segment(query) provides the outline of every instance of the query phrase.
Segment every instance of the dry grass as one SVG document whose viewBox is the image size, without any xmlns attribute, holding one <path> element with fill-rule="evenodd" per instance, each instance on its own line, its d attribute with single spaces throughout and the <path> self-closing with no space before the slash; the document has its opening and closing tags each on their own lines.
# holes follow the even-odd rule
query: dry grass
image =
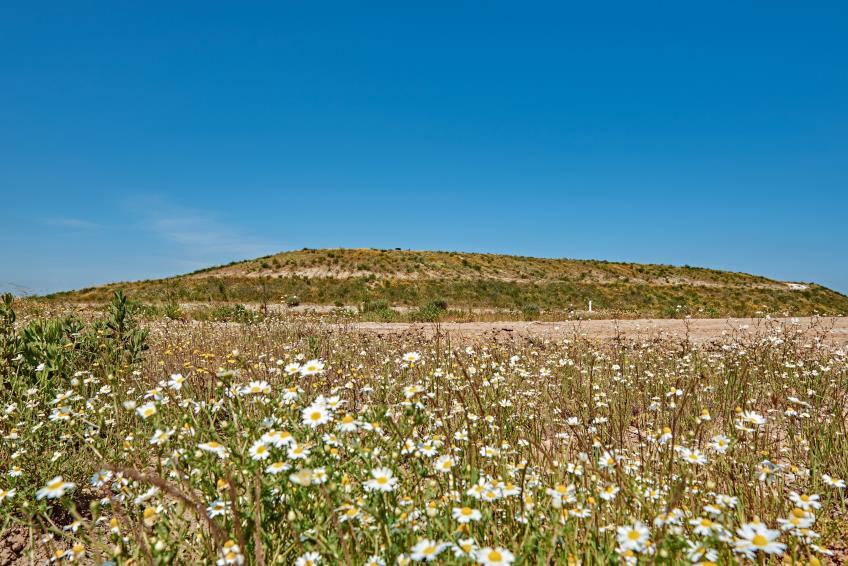
<svg viewBox="0 0 848 566">
<path fill-rule="evenodd" d="M 3 479 L 0 489 L 17 491 L 0 504 L 4 520 L 54 550 L 88 561 L 207 563 L 237 557 L 254 564 L 292 563 L 314 551 L 327 563 L 363 564 L 371 555 L 392 564 L 423 558 L 430 540 L 440 563 L 487 563 L 483 552 L 462 557 L 462 544 L 498 548 L 521 564 L 647 562 L 674 563 L 704 562 L 694 547 L 702 544 L 716 563 L 784 556 L 796 561 L 829 560 L 826 548 L 838 554 L 846 530 L 844 490 L 834 478 L 848 478 L 846 431 L 848 353 L 786 325 L 764 323 L 759 332 L 733 335 L 699 346 L 677 340 L 591 342 L 571 334 L 549 339 L 455 342 L 447 336 L 410 333 L 380 337 L 307 322 L 271 319 L 253 324 L 151 322 L 150 349 L 138 366 L 84 368 L 77 373 L 32 381 L 31 367 L 4 374 L 1 461 L 20 468 L 20 475 Z M 749 530 L 768 527 L 776 555 L 754 550 L 741 539 Z M 77 486 L 56 499 L 36 499 L 36 492 L 56 475 Z M 286 431 L 311 453 L 303 460 L 271 431 Z M 398 482 L 383 492 L 374 481 L 385 467 Z M 815 504 L 799 500 L 791 492 L 816 496 Z M 713 526 L 705 532 L 696 520 L 709 516 Z M 478 520 L 460 523 L 465 506 Z M 780 528 L 793 513 L 800 526 Z M 728 449 L 716 448 L 720 434 L 728 439 Z M 640 531 L 639 540 L 628 540 L 630 526 Z M 454 465 L 440 471 L 448 456 Z"/>
<path fill-rule="evenodd" d="M 544 312 L 581 313 L 592 299 L 596 315 L 608 318 L 667 317 L 690 315 L 700 317 L 753 316 L 767 314 L 802 316 L 848 313 L 848 297 L 813 283 L 794 288 L 787 283 L 747 274 L 697 268 L 564 259 L 546 259 L 488 254 L 386 250 L 342 249 L 294 251 L 204 270 L 184 276 L 167 279 L 118 284 L 53 295 L 54 299 L 79 301 L 106 301 L 120 287 L 139 300 L 151 303 L 182 302 L 228 302 L 282 304 L 293 297 L 310 304 L 358 307 L 367 302 L 384 301 L 390 306 L 420 307 L 434 301 L 443 301 L 455 310 L 494 309 L 500 313 L 519 312 L 533 304 Z"/>
</svg>

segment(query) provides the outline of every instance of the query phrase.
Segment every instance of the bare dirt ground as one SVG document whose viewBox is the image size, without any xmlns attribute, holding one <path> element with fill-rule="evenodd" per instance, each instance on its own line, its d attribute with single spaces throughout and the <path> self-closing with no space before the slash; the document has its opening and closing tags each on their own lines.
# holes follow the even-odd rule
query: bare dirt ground
<svg viewBox="0 0 848 566">
<path fill-rule="evenodd" d="M 692 319 L 688 320 L 672 319 L 609 320 L 546 322 L 391 323 L 371 322 L 361 322 L 335 326 L 340 328 L 386 334 L 418 332 L 430 335 L 438 332 L 459 338 L 510 337 L 559 339 L 575 335 L 589 339 L 606 340 L 620 336 L 625 338 L 650 340 L 659 338 L 682 339 L 688 338 L 696 344 L 717 340 L 729 334 L 744 334 L 753 335 L 776 331 L 802 334 L 809 339 L 819 338 L 830 343 L 842 345 L 848 344 L 848 317 L 805 317 L 780 319 Z"/>
</svg>

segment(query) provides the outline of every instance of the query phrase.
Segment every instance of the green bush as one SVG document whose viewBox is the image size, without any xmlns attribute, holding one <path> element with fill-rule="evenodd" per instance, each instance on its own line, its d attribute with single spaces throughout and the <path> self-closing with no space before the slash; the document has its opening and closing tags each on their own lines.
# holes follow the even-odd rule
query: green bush
<svg viewBox="0 0 848 566">
<path fill-rule="evenodd" d="M 14 379 L 33 384 L 38 383 L 47 390 L 52 389 L 52 383 L 59 379 L 67 379 L 78 371 L 99 367 L 110 373 L 117 374 L 140 362 L 142 353 L 147 349 L 148 331 L 138 327 L 133 306 L 122 292 L 118 291 L 114 295 L 104 318 L 87 325 L 71 315 L 54 318 L 35 318 L 16 332 L 14 325 L 15 317 L 11 295 L 4 296 L 0 313 L 0 352 L 2 359 L 4 381 Z"/>
<path fill-rule="evenodd" d="M 19 348 L 18 344 L 19 340 L 15 332 L 15 326 L 16 315 L 13 308 L 13 296 L 9 293 L 2 295 L 2 302 L 0 302 L 0 371 L 11 365 L 13 359 L 17 354 Z"/>
<path fill-rule="evenodd" d="M 425 306 L 427 307 L 439 310 L 444 311 L 448 309 L 448 302 L 442 299 L 438 299 L 430 302 Z"/>
<path fill-rule="evenodd" d="M 438 321 L 447 309 L 448 303 L 443 300 L 435 300 L 437 301 L 432 301 L 422 306 L 411 315 L 412 320 L 418 322 L 434 322 Z"/>
<path fill-rule="evenodd" d="M 168 318 L 172 320 L 185 320 L 186 316 L 184 312 L 178 304 L 174 302 L 166 304 L 164 311 L 164 315 Z"/>
<path fill-rule="evenodd" d="M 136 315 L 145 318 L 156 318 L 165 315 L 164 309 L 159 305 L 147 303 L 135 303 L 135 311 Z"/>
<path fill-rule="evenodd" d="M 225 305 L 215 308 L 210 315 L 211 320 L 222 322 L 228 322 L 249 323 L 256 322 L 261 319 L 260 314 L 247 308 L 241 304 Z"/>
<path fill-rule="evenodd" d="M 535 320 L 539 318 L 541 311 L 540 307 L 535 304 L 524 304 L 521 309 L 523 316 L 525 320 Z"/>
<path fill-rule="evenodd" d="M 390 309 L 388 301 L 382 299 L 378 300 L 368 300 L 363 303 L 362 312 L 378 312 L 383 310 Z"/>
<path fill-rule="evenodd" d="M 18 354 L 24 373 L 30 374 L 34 379 L 36 372 L 43 375 L 70 374 L 76 365 L 81 340 L 82 323 L 70 316 L 52 319 L 35 319 L 21 329 Z"/>
<path fill-rule="evenodd" d="M 397 312 L 389 306 L 388 301 L 380 299 L 382 300 L 370 301 L 365 301 L 362 306 L 362 313 L 376 319 L 384 321 L 393 321 L 397 316 Z"/>
<path fill-rule="evenodd" d="M 134 304 L 129 301 L 121 290 L 114 292 L 113 298 L 107 309 L 107 316 L 105 320 L 95 322 L 91 329 L 98 337 L 104 337 L 102 341 L 96 340 L 110 362 L 116 366 L 125 366 L 135 364 L 140 361 L 142 352 L 148 348 L 147 343 L 148 331 L 138 327 Z"/>
</svg>

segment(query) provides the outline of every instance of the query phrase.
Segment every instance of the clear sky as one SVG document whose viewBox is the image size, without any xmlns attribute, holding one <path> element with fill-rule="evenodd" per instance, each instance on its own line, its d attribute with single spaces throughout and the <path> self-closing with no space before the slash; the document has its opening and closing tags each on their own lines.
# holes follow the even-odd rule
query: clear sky
<svg viewBox="0 0 848 566">
<path fill-rule="evenodd" d="M 7 2 L 0 13 L 0 284 L 39 292 L 175 274 L 218 263 L 304 247 L 395 247 L 686 264 L 745 271 L 782 279 L 819 282 L 848 294 L 848 3 L 842 2 L 444 2 L 61 2 Z"/>
</svg>

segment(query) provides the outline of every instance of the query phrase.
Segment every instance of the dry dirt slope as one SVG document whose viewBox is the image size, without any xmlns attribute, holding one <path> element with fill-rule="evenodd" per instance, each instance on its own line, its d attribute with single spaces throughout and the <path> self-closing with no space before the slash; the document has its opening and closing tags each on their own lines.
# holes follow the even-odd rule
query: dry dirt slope
<svg viewBox="0 0 848 566">
<path fill-rule="evenodd" d="M 68 300 L 97 301 L 106 299 L 114 289 L 122 288 L 140 300 L 150 302 L 178 301 L 227 302 L 276 302 L 295 295 L 305 303 L 353 305 L 369 301 L 385 301 L 391 305 L 419 306 L 431 301 L 445 301 L 449 307 L 515 309 L 534 304 L 543 309 L 580 310 L 592 299 L 596 309 L 620 317 L 668 317 L 686 313 L 696 316 L 753 316 L 762 312 L 800 316 L 818 314 L 848 314 L 848 297 L 814 283 L 783 282 L 748 274 L 691 267 L 565 259 L 551 259 L 474 253 L 360 249 L 304 249 L 215 267 L 168 279 L 113 284 L 52 296 Z"/>
</svg>

